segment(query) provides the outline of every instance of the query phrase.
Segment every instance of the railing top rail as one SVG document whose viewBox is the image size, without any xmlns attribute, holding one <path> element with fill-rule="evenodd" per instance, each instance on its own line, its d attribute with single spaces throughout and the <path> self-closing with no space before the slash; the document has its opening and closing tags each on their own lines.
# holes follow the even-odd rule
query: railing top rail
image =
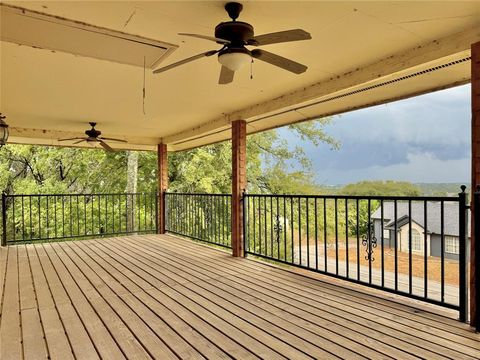
<svg viewBox="0 0 480 360">
<path fill-rule="evenodd" d="M 166 195 L 173 195 L 192 196 L 196 196 L 200 195 L 205 196 L 218 196 L 231 197 L 231 194 L 212 193 L 194 193 L 176 192 L 165 192 Z"/>
<path fill-rule="evenodd" d="M 290 194 L 257 194 L 245 193 L 244 196 L 247 197 L 259 197 L 298 198 L 339 199 L 350 199 L 369 200 L 367 199 L 376 200 L 385 200 L 389 201 L 400 200 L 406 201 L 410 200 L 415 201 L 433 201 L 437 202 L 441 201 L 448 202 L 459 202 L 459 196 L 452 197 L 424 196 L 385 196 L 353 195 L 312 195 Z"/>
<path fill-rule="evenodd" d="M 67 194 L 63 193 L 55 194 L 5 194 L 6 197 L 55 197 L 53 196 L 60 197 L 65 197 L 88 196 L 110 196 L 137 195 L 155 195 L 158 193 L 154 192 L 146 192 L 128 193 L 124 192 L 122 193 L 73 193 Z"/>
</svg>

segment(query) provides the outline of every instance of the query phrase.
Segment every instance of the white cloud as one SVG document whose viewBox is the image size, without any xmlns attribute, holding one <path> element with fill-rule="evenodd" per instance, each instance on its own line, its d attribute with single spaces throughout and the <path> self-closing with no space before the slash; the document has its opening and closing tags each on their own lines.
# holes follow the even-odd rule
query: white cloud
<svg viewBox="0 0 480 360">
<path fill-rule="evenodd" d="M 360 110 L 349 113 L 336 117 L 333 125 L 327 128 L 328 132 L 346 141 L 352 140 L 363 141 L 389 142 L 393 141 L 414 144 L 443 144 L 450 145 L 469 144 L 470 124 L 470 85 L 466 85 L 396 102 Z"/>
<path fill-rule="evenodd" d="M 300 139 L 286 129 L 281 131 L 292 146 L 302 146 L 313 162 L 319 182 L 327 184 L 347 183 L 371 179 L 381 179 L 404 180 L 414 182 L 470 182 L 471 121 L 470 106 L 470 85 L 461 86 L 392 103 L 351 112 L 335 117 L 333 123 L 325 128 L 326 132 L 341 142 L 342 146 L 339 151 L 331 151 L 328 145 L 315 146 Z"/>
</svg>

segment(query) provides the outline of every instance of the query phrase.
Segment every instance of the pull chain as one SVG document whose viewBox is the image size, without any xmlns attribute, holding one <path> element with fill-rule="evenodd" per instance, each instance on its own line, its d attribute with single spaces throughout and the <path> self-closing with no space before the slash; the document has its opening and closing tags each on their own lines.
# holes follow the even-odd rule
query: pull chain
<svg viewBox="0 0 480 360">
<path fill-rule="evenodd" d="M 251 59 L 251 70 L 250 68 L 251 72 L 250 79 L 253 79 L 253 59 Z"/>
</svg>

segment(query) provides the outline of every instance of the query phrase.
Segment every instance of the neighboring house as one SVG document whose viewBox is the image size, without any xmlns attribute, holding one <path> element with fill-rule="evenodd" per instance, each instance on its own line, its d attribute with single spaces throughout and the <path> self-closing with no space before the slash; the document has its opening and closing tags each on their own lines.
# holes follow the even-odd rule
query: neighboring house
<svg viewBox="0 0 480 360">
<path fill-rule="evenodd" d="M 442 239 L 441 220 L 441 206 L 439 202 L 427 202 L 427 211 L 426 226 L 425 223 L 424 202 L 417 202 L 413 201 L 411 205 L 412 243 L 412 253 L 422 255 L 425 253 L 425 242 L 427 256 L 441 256 L 441 243 Z M 396 240 L 399 251 L 405 252 L 409 252 L 409 232 L 410 216 L 407 202 L 397 202 L 397 216 L 395 216 L 394 202 L 385 201 L 383 208 L 383 225 L 381 219 L 381 208 L 378 208 L 371 216 L 374 229 L 374 235 L 380 245 L 383 238 L 384 245 L 393 248 L 395 247 L 395 229 L 397 232 L 397 236 Z M 445 258 L 454 259 L 459 259 L 459 208 L 458 203 L 454 203 L 444 202 L 443 228 L 444 242 L 444 252 Z"/>
</svg>

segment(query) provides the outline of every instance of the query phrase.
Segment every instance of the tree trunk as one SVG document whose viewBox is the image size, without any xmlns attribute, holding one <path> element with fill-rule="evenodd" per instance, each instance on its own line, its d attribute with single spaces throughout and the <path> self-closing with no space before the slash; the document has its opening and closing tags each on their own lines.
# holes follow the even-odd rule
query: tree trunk
<svg viewBox="0 0 480 360">
<path fill-rule="evenodd" d="M 138 165 L 138 152 L 134 151 L 127 151 L 127 183 L 126 187 L 127 199 L 126 210 L 127 208 L 127 232 L 136 231 L 138 227 L 135 221 L 136 196 L 129 194 L 133 194 L 137 192 Z"/>
</svg>

